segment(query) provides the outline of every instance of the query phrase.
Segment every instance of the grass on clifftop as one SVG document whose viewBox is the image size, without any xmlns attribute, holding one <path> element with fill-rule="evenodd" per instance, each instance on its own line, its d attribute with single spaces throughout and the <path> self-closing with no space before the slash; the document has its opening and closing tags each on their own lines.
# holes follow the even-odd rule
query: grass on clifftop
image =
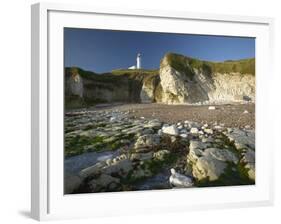
<svg viewBox="0 0 281 224">
<path fill-rule="evenodd" d="M 96 73 L 91 71 L 87 71 L 77 67 L 73 67 L 69 68 L 66 68 L 66 74 L 68 74 L 68 73 L 72 75 L 79 74 L 82 78 L 89 79 L 95 81 L 100 81 L 104 83 L 113 83 L 118 84 L 120 80 L 120 78 L 115 75 L 111 74 L 112 73 L 98 74 Z"/>
<path fill-rule="evenodd" d="M 117 70 L 113 70 L 110 72 L 114 75 L 137 75 L 141 74 L 148 75 L 157 75 L 159 74 L 159 70 L 155 69 L 155 70 L 137 69 L 115 69 Z"/>
<path fill-rule="evenodd" d="M 191 77 L 191 79 L 194 74 L 193 69 L 203 70 L 209 74 L 216 73 L 233 73 L 250 74 L 255 75 L 255 58 L 244 59 L 240 60 L 230 60 L 222 62 L 215 62 L 199 60 L 194 58 L 184 56 L 179 54 L 171 53 L 166 53 L 165 57 L 168 63 L 175 69 L 186 74 L 190 77 Z"/>
<path fill-rule="evenodd" d="M 144 78 L 144 79 L 153 77 L 159 75 L 159 70 L 157 69 L 153 70 L 137 69 L 118 69 L 114 70 L 110 71 L 112 72 L 99 74 L 94 72 L 88 71 L 86 71 L 78 67 L 73 67 L 69 68 L 66 68 L 66 72 L 68 75 L 68 73 L 72 75 L 78 74 L 83 78 L 106 82 L 112 82 L 120 80 L 120 77 L 127 77 L 133 79 L 140 78 L 138 77 Z"/>
</svg>

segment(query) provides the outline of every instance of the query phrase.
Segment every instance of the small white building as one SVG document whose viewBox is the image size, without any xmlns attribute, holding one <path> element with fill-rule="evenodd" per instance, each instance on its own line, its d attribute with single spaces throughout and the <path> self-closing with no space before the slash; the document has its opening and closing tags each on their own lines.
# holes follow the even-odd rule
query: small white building
<svg viewBox="0 0 281 224">
<path fill-rule="evenodd" d="M 136 65 L 131 66 L 127 69 L 141 69 L 141 55 L 139 52 L 137 55 L 136 61 Z"/>
</svg>

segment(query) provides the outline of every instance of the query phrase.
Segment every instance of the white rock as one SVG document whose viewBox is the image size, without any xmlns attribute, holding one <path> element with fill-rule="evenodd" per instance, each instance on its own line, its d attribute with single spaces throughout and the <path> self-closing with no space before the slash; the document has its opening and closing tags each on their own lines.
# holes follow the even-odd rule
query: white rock
<svg viewBox="0 0 281 224">
<path fill-rule="evenodd" d="M 190 133 L 195 134 L 197 134 L 199 132 L 198 128 L 194 128 L 194 127 L 190 129 Z"/>
<path fill-rule="evenodd" d="M 169 181 L 172 186 L 179 187 L 192 187 L 194 183 L 193 182 L 192 178 L 186 176 L 178 173 L 172 168 L 171 171 L 171 175 L 169 179 Z"/>
<path fill-rule="evenodd" d="M 178 128 L 178 129 L 182 130 L 180 129 L 183 129 L 183 126 L 181 125 L 179 125 Z"/>
<path fill-rule="evenodd" d="M 186 138 L 188 137 L 188 135 L 184 133 L 179 135 L 181 136 L 179 137 Z"/>
<path fill-rule="evenodd" d="M 208 124 L 204 124 L 202 127 L 202 129 L 204 129 L 208 127 Z"/>
<path fill-rule="evenodd" d="M 206 129 L 208 128 L 204 129 L 204 132 L 208 134 L 213 134 L 213 130 L 211 129 Z"/>
<path fill-rule="evenodd" d="M 175 136 L 179 135 L 179 131 L 177 127 L 174 125 L 170 125 L 172 126 L 166 126 L 168 127 L 163 126 L 162 129 L 163 133 L 171 135 L 175 135 Z"/>
<path fill-rule="evenodd" d="M 110 122 L 113 122 L 117 121 L 117 117 L 115 116 L 113 116 L 110 118 Z"/>
<path fill-rule="evenodd" d="M 244 114 L 248 114 L 249 113 L 246 109 L 243 113 Z"/>
<path fill-rule="evenodd" d="M 213 127 L 215 128 L 213 129 L 220 130 L 223 128 L 221 126 L 217 125 Z"/>
<path fill-rule="evenodd" d="M 208 109 L 211 110 L 216 110 L 216 107 L 214 106 L 209 106 Z"/>
<path fill-rule="evenodd" d="M 203 135 L 204 135 L 204 133 L 201 129 L 198 133 L 198 134 Z"/>
<path fill-rule="evenodd" d="M 171 136 L 170 139 L 172 143 L 176 142 L 177 138 L 175 136 Z"/>
</svg>

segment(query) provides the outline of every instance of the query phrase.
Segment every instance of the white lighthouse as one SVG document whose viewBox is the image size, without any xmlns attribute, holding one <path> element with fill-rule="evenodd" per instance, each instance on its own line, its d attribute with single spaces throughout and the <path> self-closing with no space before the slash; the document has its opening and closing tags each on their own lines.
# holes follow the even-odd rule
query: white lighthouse
<svg viewBox="0 0 281 224">
<path fill-rule="evenodd" d="M 141 69 L 141 55 L 139 52 L 137 55 L 136 61 L 136 65 L 134 65 L 128 68 L 129 69 Z"/>
<path fill-rule="evenodd" d="M 141 55 L 139 52 L 137 55 L 136 63 L 137 61 L 136 67 L 137 65 L 137 69 L 141 69 Z"/>
</svg>

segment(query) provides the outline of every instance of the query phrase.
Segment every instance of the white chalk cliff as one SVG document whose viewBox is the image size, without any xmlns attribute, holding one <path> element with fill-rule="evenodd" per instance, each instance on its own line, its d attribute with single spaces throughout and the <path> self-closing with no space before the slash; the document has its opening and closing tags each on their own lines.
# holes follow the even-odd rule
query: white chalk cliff
<svg viewBox="0 0 281 224">
<path fill-rule="evenodd" d="M 196 67 L 191 64 L 197 59 L 191 59 L 180 55 L 168 54 L 162 59 L 160 66 L 160 83 L 162 90 L 161 98 L 160 102 L 169 104 L 180 103 L 188 103 L 192 104 L 197 103 L 229 103 L 236 102 L 255 101 L 255 74 L 250 73 L 252 68 L 250 66 L 254 65 L 252 61 L 246 60 L 226 62 L 220 63 L 204 62 L 197 60 Z M 217 67 L 222 67 L 222 72 L 214 71 L 212 70 Z M 243 66 L 247 67 L 244 69 L 247 73 L 243 73 Z M 175 60 L 177 64 L 174 67 Z M 234 69 L 229 68 L 231 65 Z M 237 65 L 241 67 L 237 69 Z M 250 71 L 248 74 L 247 68 Z M 242 71 L 235 71 L 240 69 Z M 176 58 L 171 60 L 172 57 Z"/>
</svg>

